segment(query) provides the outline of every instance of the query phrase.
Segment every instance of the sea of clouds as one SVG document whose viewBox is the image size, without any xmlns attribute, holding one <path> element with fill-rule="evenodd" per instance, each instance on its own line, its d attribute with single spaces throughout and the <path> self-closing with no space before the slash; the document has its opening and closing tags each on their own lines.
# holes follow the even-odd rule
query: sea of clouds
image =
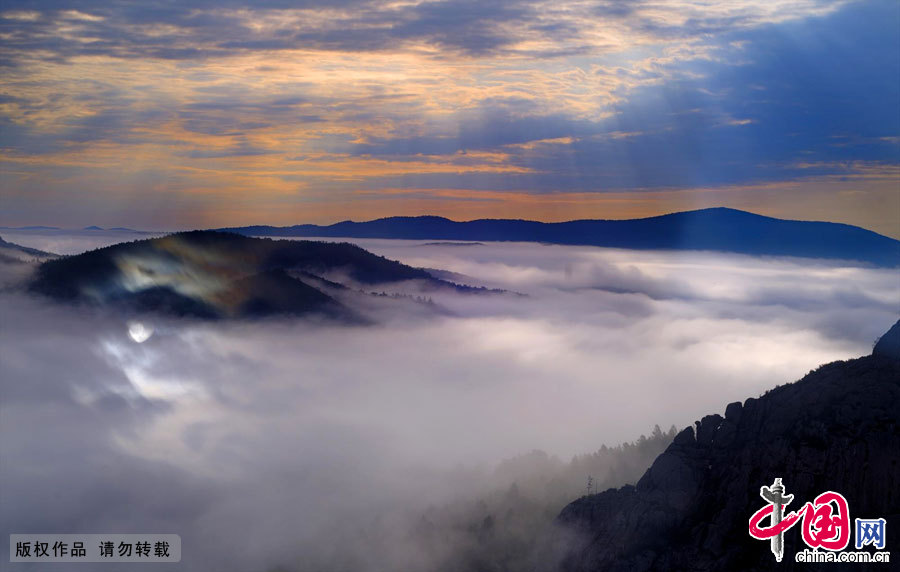
<svg viewBox="0 0 900 572">
<path fill-rule="evenodd" d="M 9 533 L 177 533 L 183 537 L 183 570 L 428 570 L 438 556 L 409 537 L 406 519 L 429 506 L 476 498 L 486 487 L 496 462 L 537 448 L 564 458 L 636 438 L 656 425 L 685 427 L 700 417 L 799 377 L 822 363 L 864 355 L 900 314 L 900 285 L 896 271 L 832 261 L 754 257 L 716 253 L 635 251 L 518 243 L 453 244 L 352 239 L 366 249 L 411 265 L 442 270 L 453 281 L 506 290 L 506 294 L 431 293 L 437 312 L 424 314 L 411 300 L 373 306 L 380 322 L 371 326 L 345 326 L 298 319 L 246 323 L 190 322 L 150 317 L 126 319 L 109 311 L 61 306 L 7 288 L 0 295 L 0 529 Z M 141 236 L 3 232 L 5 240 L 66 254 Z"/>
</svg>

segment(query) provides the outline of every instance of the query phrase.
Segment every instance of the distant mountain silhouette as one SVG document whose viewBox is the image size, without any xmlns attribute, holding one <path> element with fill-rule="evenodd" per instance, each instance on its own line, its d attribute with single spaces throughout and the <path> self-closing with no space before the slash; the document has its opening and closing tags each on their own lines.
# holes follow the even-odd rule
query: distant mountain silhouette
<svg viewBox="0 0 900 572">
<path fill-rule="evenodd" d="M 749 537 L 748 518 L 767 503 L 760 497 L 760 488 L 781 477 L 787 493 L 795 496 L 785 512 L 797 510 L 823 492 L 831 490 L 843 494 L 848 501 L 852 528 L 854 518 L 886 518 L 888 547 L 900 528 L 900 321 L 878 341 L 871 356 L 823 365 L 797 382 L 775 388 L 759 398 L 727 405 L 724 417 L 710 414 L 680 433 L 636 484 L 584 497 L 568 505 L 557 518 L 563 528 L 579 535 L 574 544 L 562 543 L 562 570 L 567 572 L 608 571 L 693 571 L 841 570 L 841 565 L 796 563 L 793 555 L 806 547 L 801 538 L 802 521 L 784 535 L 784 560 L 777 565 L 768 542 Z M 847 570 L 869 569 L 857 564 L 847 564 Z"/>
<path fill-rule="evenodd" d="M 525 241 L 572 245 L 588 245 L 634 249 L 710 250 L 757 255 L 771 255 L 856 260 L 889 267 L 900 265 L 900 241 L 857 227 L 837 223 L 782 220 L 727 208 L 712 208 L 634 220 L 581 220 L 553 223 L 519 220 L 486 219 L 460 222 L 433 216 L 385 218 L 366 222 L 346 221 L 327 226 L 301 225 L 285 227 L 253 226 L 223 229 L 241 234 L 259 236 L 297 236 L 450 240 L 455 241 Z"/>
<path fill-rule="evenodd" d="M 96 225 L 92 225 L 83 228 L 82 230 L 87 231 L 104 231 L 109 232 L 113 231 L 118 232 L 144 233 L 130 228 L 124 227 L 116 227 L 104 228 Z"/>
<path fill-rule="evenodd" d="M 116 306 L 139 312 L 154 312 L 203 318 L 237 318 L 289 314 L 318 314 L 345 319 L 358 319 L 354 311 L 334 297 L 342 289 L 357 292 L 359 287 L 417 280 L 425 288 L 451 288 L 459 291 L 476 292 L 482 290 L 452 284 L 435 278 L 426 271 L 378 256 L 352 244 L 251 238 L 235 234 L 212 231 L 191 231 L 152 239 L 122 243 L 77 255 L 49 261 L 39 266 L 29 286 L 30 291 L 64 301 Z"/>
</svg>

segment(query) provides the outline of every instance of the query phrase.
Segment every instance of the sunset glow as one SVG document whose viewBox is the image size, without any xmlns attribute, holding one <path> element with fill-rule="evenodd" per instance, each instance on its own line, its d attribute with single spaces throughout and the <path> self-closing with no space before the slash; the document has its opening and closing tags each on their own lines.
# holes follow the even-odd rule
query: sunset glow
<svg viewBox="0 0 900 572">
<path fill-rule="evenodd" d="M 36 4 L 12 0 L 0 12 L 0 47 L 4 69 L 0 86 L 1 225 L 46 224 L 73 227 L 95 224 L 167 229 L 253 224 L 321 223 L 395 215 L 437 214 L 459 219 L 502 217 L 554 220 L 635 217 L 710 206 L 729 206 L 780 217 L 845 222 L 900 237 L 900 149 L 898 4 L 891 2 L 784 0 L 769 2 L 593 2 L 355 1 L 292 3 L 269 0 L 251 5 L 236 1 L 159 5 L 128 1 Z"/>
</svg>

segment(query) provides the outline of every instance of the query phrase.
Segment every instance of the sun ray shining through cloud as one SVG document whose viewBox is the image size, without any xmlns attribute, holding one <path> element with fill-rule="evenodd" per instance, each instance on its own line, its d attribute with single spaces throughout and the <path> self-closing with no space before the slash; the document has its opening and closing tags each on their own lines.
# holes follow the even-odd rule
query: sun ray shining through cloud
<svg viewBox="0 0 900 572">
<path fill-rule="evenodd" d="M 900 152 L 897 79 L 900 75 L 896 3 L 795 0 L 772 2 L 548 2 L 523 0 L 493 5 L 464 0 L 413 2 L 311 2 L 292 8 L 280 2 L 155 5 L 125 1 L 60 6 L 7 2 L 1 12 L 0 161 L 5 222 L 69 225 L 110 224 L 159 229 L 261 223 L 333 222 L 340 217 L 368 218 L 386 214 L 440 214 L 464 218 L 510 216 L 544 219 L 633 216 L 721 204 L 787 216 L 852 222 L 896 237 L 899 233 L 894 198 Z M 57 207 L 75 190 L 80 204 L 65 217 Z M 818 195 L 813 205 L 795 199 L 797 187 Z M 882 172 L 880 183 L 859 181 L 872 172 Z"/>
</svg>

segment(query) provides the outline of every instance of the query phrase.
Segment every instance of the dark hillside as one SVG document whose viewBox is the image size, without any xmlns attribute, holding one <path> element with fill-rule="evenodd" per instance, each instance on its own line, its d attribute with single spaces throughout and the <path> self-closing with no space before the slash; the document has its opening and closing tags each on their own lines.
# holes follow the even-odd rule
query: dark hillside
<svg viewBox="0 0 900 572">
<path fill-rule="evenodd" d="M 347 243 L 261 239 L 214 231 L 192 231 L 151 239 L 118 244 L 77 255 L 49 261 L 39 266 L 29 286 L 30 291 L 64 301 L 101 305 L 112 304 L 127 310 L 206 318 L 247 317 L 314 313 L 347 318 L 353 313 L 325 291 L 346 286 L 338 279 L 357 285 L 376 285 L 414 280 L 423 282 L 426 287 L 463 288 L 434 278 L 426 271 L 375 255 L 357 246 Z"/>
<path fill-rule="evenodd" d="M 886 518 L 888 531 L 900 530 L 900 354 L 896 350 L 897 324 L 881 339 L 873 355 L 822 366 L 797 382 L 775 388 L 759 398 L 728 405 L 724 417 L 713 413 L 680 433 L 634 487 L 624 487 L 581 498 L 567 506 L 557 518 L 563 528 L 580 533 L 580 541 L 566 547 L 563 571 L 695 571 L 773 570 L 776 563 L 767 541 L 756 540 L 749 535 L 748 518 L 767 503 L 760 497 L 760 487 L 781 478 L 788 493 L 796 498 L 786 511 L 797 510 L 824 491 L 837 491 L 847 498 L 851 518 Z M 777 570 L 833 570 L 844 565 L 796 563 L 793 555 L 806 547 L 801 538 L 802 521 L 784 534 L 784 558 Z M 861 569 L 859 564 L 847 564 L 848 569 Z"/>
</svg>

